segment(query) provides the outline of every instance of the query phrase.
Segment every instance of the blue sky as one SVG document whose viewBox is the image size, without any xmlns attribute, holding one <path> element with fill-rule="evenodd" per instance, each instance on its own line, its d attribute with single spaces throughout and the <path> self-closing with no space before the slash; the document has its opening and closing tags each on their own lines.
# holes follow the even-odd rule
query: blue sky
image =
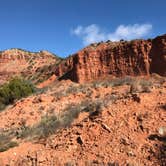
<svg viewBox="0 0 166 166">
<path fill-rule="evenodd" d="M 20 48 L 32 51 L 47 50 L 63 57 L 68 55 L 74 53 L 88 44 L 92 42 L 103 40 L 118 40 L 122 38 L 129 40 L 135 38 L 147 38 L 166 33 L 166 0 L 0 0 L 0 40 L 1 38 L 0 46 L 0 50 L 12 48 Z"/>
</svg>

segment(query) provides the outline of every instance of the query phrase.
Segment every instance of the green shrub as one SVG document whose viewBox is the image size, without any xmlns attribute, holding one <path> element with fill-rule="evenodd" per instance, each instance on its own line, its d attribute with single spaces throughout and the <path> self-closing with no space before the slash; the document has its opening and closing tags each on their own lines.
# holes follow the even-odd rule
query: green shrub
<svg viewBox="0 0 166 166">
<path fill-rule="evenodd" d="M 16 100 L 21 99 L 19 98 L 25 97 L 31 94 L 35 91 L 35 89 L 33 85 L 27 81 L 26 81 L 23 79 L 17 77 L 12 79 L 7 83 L 5 84 L 0 87 L 0 109 L 3 109 L 5 105 L 11 104 L 12 103 Z"/>
</svg>

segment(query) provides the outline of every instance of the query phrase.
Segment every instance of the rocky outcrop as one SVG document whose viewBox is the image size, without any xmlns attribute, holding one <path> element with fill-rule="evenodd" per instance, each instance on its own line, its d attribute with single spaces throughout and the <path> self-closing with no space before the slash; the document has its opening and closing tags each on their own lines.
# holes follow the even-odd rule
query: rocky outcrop
<svg viewBox="0 0 166 166">
<path fill-rule="evenodd" d="M 45 71 L 49 66 L 54 64 L 60 59 L 55 56 L 54 55 L 46 51 L 40 51 L 40 52 L 29 52 L 21 49 L 11 49 L 0 52 L 0 84 L 2 84 L 14 76 L 20 76 L 20 75 L 30 80 L 33 79 L 33 81 L 36 80 L 40 79 L 41 75 L 43 74 L 43 77 L 47 77 L 47 75 L 46 74 L 43 74 L 44 72 L 47 72 L 49 70 Z M 42 72 L 40 72 L 42 69 L 43 73 Z M 34 77 L 35 79 L 33 79 Z"/>
<path fill-rule="evenodd" d="M 69 57 L 63 60 L 57 57 L 46 51 L 42 51 L 37 53 L 33 53 L 18 49 L 13 49 L 5 51 L 0 53 L 0 84 L 6 80 L 12 77 L 11 76 L 20 74 L 28 79 L 36 83 L 40 83 L 50 78 L 52 80 L 52 75 L 54 75 L 58 80 L 69 79 L 75 82 L 84 83 L 82 82 L 92 81 L 96 79 L 103 79 L 114 76 L 120 77 L 118 76 L 132 75 L 130 76 L 148 75 L 152 73 L 157 73 L 161 75 L 166 76 L 166 35 L 158 37 L 154 39 L 144 40 L 138 40 L 113 42 L 110 41 L 97 43 L 92 44 Z"/>
<path fill-rule="evenodd" d="M 65 61 L 55 68 L 55 74 L 62 79 L 69 79 L 73 81 L 82 83 L 83 82 L 90 81 L 101 78 L 107 78 L 110 76 L 121 76 L 130 75 L 134 76 L 143 75 L 148 75 L 153 72 L 155 72 L 162 75 L 166 75 L 166 35 L 164 35 L 151 40 L 152 39 L 146 40 L 139 40 L 127 41 L 113 42 L 109 41 L 105 42 L 92 44 L 70 57 L 65 60 Z"/>
<path fill-rule="evenodd" d="M 162 36 L 160 36 L 156 38 L 152 41 L 152 46 L 153 46 L 150 53 L 150 57 L 152 61 L 151 62 L 151 72 L 157 73 L 162 75 L 166 76 L 166 34 Z"/>
</svg>

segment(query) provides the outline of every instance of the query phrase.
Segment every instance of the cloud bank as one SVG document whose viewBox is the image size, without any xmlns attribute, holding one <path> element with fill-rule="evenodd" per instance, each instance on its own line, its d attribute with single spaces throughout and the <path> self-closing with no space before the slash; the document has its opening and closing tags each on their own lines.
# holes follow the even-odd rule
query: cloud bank
<svg viewBox="0 0 166 166">
<path fill-rule="evenodd" d="M 152 25 L 150 24 L 143 24 L 125 25 L 119 25 L 114 32 L 105 32 L 102 28 L 95 24 L 93 24 L 86 27 L 81 26 L 78 26 L 72 30 L 72 34 L 73 34 L 82 39 L 84 45 L 87 45 L 91 43 L 103 41 L 109 40 L 114 41 L 118 41 L 122 39 L 127 40 L 144 37 L 150 33 L 152 29 Z"/>
</svg>

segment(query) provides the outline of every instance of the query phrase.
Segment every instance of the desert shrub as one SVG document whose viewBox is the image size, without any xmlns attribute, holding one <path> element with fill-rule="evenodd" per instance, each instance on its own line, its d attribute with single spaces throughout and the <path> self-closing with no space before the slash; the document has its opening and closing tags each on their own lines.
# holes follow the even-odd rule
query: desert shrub
<svg viewBox="0 0 166 166">
<path fill-rule="evenodd" d="M 96 100 L 92 102 L 90 102 L 84 101 L 82 104 L 84 107 L 82 111 L 91 113 L 96 112 L 102 111 L 101 110 L 102 102 L 97 100 Z"/>
<path fill-rule="evenodd" d="M 63 127 L 67 127 L 70 126 L 70 125 L 73 121 L 74 119 L 78 118 L 80 111 L 81 113 L 81 108 L 80 104 L 76 105 L 70 105 L 66 107 L 64 111 L 65 111 L 64 115 L 62 115 L 63 125 Z"/>
<path fill-rule="evenodd" d="M 110 82 L 110 86 L 111 84 L 114 88 L 114 86 L 129 85 L 133 80 L 133 78 L 128 76 L 127 76 L 123 78 L 118 78 L 114 79 Z"/>
<path fill-rule="evenodd" d="M 91 116 L 94 112 L 99 111 L 100 111 L 101 101 L 100 103 L 95 101 L 96 102 L 91 102 L 86 100 L 76 105 L 69 105 L 62 111 L 65 112 L 58 117 L 55 115 L 47 115 L 41 118 L 41 120 L 38 124 L 31 127 L 23 127 L 22 131 L 16 136 L 19 138 L 24 138 L 39 139 L 46 138 L 51 135 L 55 133 L 58 129 L 63 128 L 69 127 L 74 120 L 75 119 L 79 117 L 80 112 L 89 112 Z"/>
<path fill-rule="evenodd" d="M 12 103 L 16 100 L 21 98 L 24 97 L 25 97 L 33 93 L 34 91 L 35 93 L 35 89 L 33 85 L 27 81 L 23 80 L 24 79 L 18 78 L 17 77 L 12 79 L 7 83 L 5 84 L 0 87 L 0 109 L 4 108 L 4 106 Z"/>
<path fill-rule="evenodd" d="M 166 82 L 166 77 L 161 76 L 156 73 L 152 73 L 151 75 L 155 82 L 160 83 L 158 84 L 162 84 Z"/>
<path fill-rule="evenodd" d="M 40 122 L 36 125 L 35 125 L 32 127 L 25 127 L 19 135 L 18 137 L 23 138 L 29 137 L 34 138 L 39 138 L 37 139 L 45 138 L 54 133 L 55 133 L 58 128 L 60 128 L 61 124 L 61 121 L 54 115 L 49 115 L 51 116 L 45 115 L 47 116 L 42 117 Z"/>
<path fill-rule="evenodd" d="M 59 91 L 53 94 L 53 95 L 57 97 L 62 97 L 70 95 L 68 94 L 73 94 L 82 93 L 86 94 L 86 97 L 90 97 L 93 92 L 93 88 L 110 87 L 114 87 L 124 85 L 130 85 L 136 80 L 134 79 L 136 78 L 127 76 L 122 78 L 117 78 L 110 80 L 95 81 L 91 83 L 72 85 L 71 85 L 66 89 Z"/>
<path fill-rule="evenodd" d="M 97 115 L 103 110 L 101 109 L 104 103 L 102 101 L 98 100 L 93 101 L 87 100 L 85 100 L 83 101 L 82 102 L 75 105 L 70 105 L 65 108 L 64 112 L 65 112 L 62 118 L 63 122 L 62 120 L 63 127 L 67 127 L 71 125 L 74 120 L 74 119 L 78 118 L 79 114 L 82 112 L 88 112 L 90 117 L 94 115 Z"/>
<path fill-rule="evenodd" d="M 23 138 L 38 139 L 46 138 L 51 135 L 55 133 L 58 129 L 63 128 L 69 126 L 69 125 L 73 120 L 76 116 L 73 111 L 71 114 L 67 113 L 58 118 L 57 117 L 56 115 L 47 115 L 41 118 L 41 120 L 38 124 L 31 127 L 27 127 L 23 128 L 21 132 L 19 133 L 17 137 L 19 138 Z"/>
<path fill-rule="evenodd" d="M 137 79 L 131 83 L 130 90 L 131 93 L 144 92 L 151 92 L 151 87 L 152 89 L 153 83 L 149 80 L 141 79 Z"/>
<path fill-rule="evenodd" d="M 69 86 L 67 90 L 66 89 L 66 94 L 69 94 L 78 92 L 79 88 L 76 86 Z"/>
<path fill-rule="evenodd" d="M 94 82 L 92 83 L 92 87 L 98 88 L 99 87 L 114 87 L 124 85 L 130 85 L 131 83 L 132 81 L 133 83 L 134 78 L 127 76 L 126 77 L 120 78 L 115 78 L 111 80 L 99 81 Z"/>
<path fill-rule="evenodd" d="M 53 95 L 57 97 L 62 97 L 70 95 L 68 94 L 72 94 L 83 93 L 87 95 L 85 96 L 90 96 L 92 94 L 92 90 L 90 88 L 90 84 L 84 84 L 86 85 L 81 84 L 79 85 L 71 85 L 66 89 L 59 91 L 53 94 Z"/>
<path fill-rule="evenodd" d="M 2 152 L 7 150 L 13 147 L 18 146 L 18 143 L 14 141 L 11 141 L 11 137 L 9 135 L 1 134 L 0 135 L 0 152 Z"/>
<path fill-rule="evenodd" d="M 130 86 L 130 93 L 134 93 L 139 92 L 141 91 L 141 87 L 139 83 L 139 81 L 134 81 Z"/>
<path fill-rule="evenodd" d="M 39 137 L 46 137 L 54 133 L 56 130 L 57 129 L 60 127 L 61 123 L 59 119 L 55 116 L 46 116 L 42 118 L 40 123 L 39 124 L 36 128 L 36 133 L 34 134 L 39 135 L 41 136 Z"/>
<path fill-rule="evenodd" d="M 105 107 L 110 103 L 108 102 L 117 100 L 117 96 L 113 95 L 110 95 L 106 97 L 106 98 L 94 100 L 95 101 L 88 100 L 88 99 L 76 104 L 70 104 L 66 106 L 62 112 L 63 113 L 57 116 L 56 114 L 47 115 L 41 118 L 41 121 L 37 124 L 31 127 L 29 127 L 23 126 L 21 130 L 17 135 L 17 138 L 21 138 L 38 139 L 46 138 L 51 135 L 57 132 L 58 129 L 69 127 L 75 119 L 77 119 L 80 113 L 83 112 L 87 112 L 89 113 L 89 117 L 90 119 L 94 118 L 100 114 L 100 113 L 103 109 L 103 107 Z"/>
<path fill-rule="evenodd" d="M 140 82 L 140 84 L 142 88 L 142 92 L 151 92 L 151 87 L 152 89 L 153 84 L 151 80 L 147 80 L 141 79 Z"/>
</svg>

